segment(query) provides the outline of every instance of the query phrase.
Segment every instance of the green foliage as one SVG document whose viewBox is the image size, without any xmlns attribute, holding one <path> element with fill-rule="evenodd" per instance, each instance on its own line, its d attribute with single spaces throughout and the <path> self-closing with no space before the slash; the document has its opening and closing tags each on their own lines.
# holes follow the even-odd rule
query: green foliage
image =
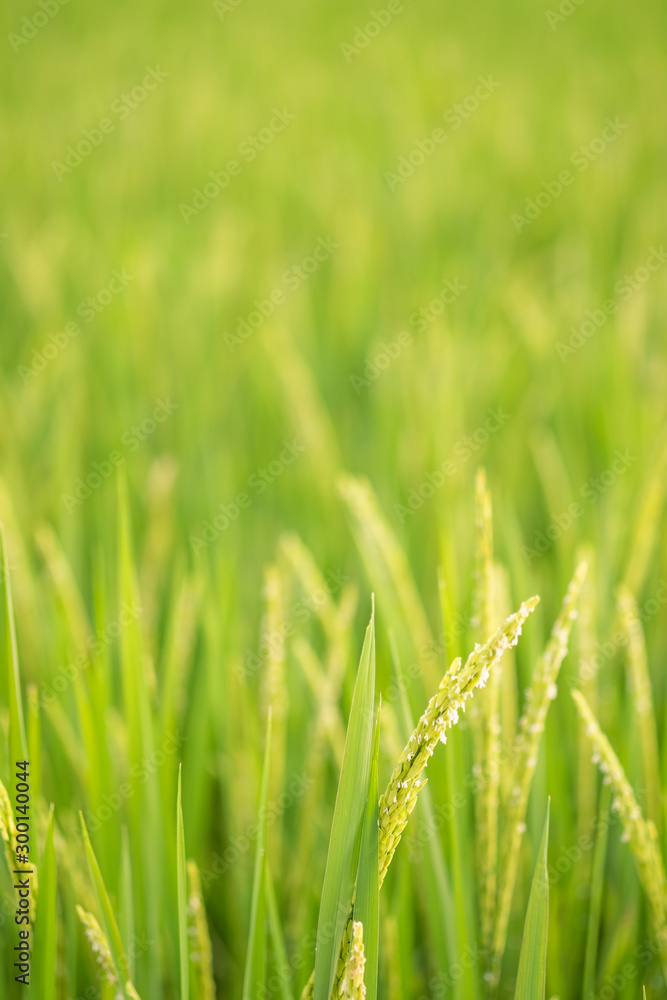
<svg viewBox="0 0 667 1000">
<path fill-rule="evenodd" d="M 538 858 L 532 882 L 520 954 L 515 995 L 515 1000 L 544 1000 L 546 987 L 549 903 L 548 845 L 549 812 L 548 806 L 542 838 L 538 853 Z"/>
<path fill-rule="evenodd" d="M 508 1000 L 514 992 L 545 803 L 550 798 L 547 997 L 603 996 L 628 966 L 635 971 L 619 994 L 662 998 L 667 840 L 667 545 L 667 400 L 664 133 L 667 9 L 660 3 L 448 4 L 272 4 L 265 0 L 97 4 L 7 0 L 2 11 L 0 220 L 0 998 L 24 1000 L 14 974 L 17 825 L 15 760 L 30 759 L 32 994 L 54 1000 L 123 994 L 148 1000 L 299 997 L 316 962 L 340 994 L 401 1000 Z M 357 741 L 355 691 L 371 593 L 376 594 L 372 723 L 383 699 L 376 779 L 383 793 L 414 729 L 440 719 L 439 683 L 533 593 L 541 597 L 515 649 L 506 649 L 442 745 L 420 744 L 419 768 L 399 770 L 390 824 L 372 790 L 373 735 L 364 734 L 363 760 L 344 760 L 345 739 Z M 317 923 L 338 900 L 334 946 L 316 956 Z M 335 801 L 347 778 L 354 787 L 346 830 Z M 602 747 L 622 811 L 607 806 Z M 272 710 L 271 769 L 262 769 L 268 710 Z M 373 869 L 375 807 L 381 868 Z"/>
</svg>

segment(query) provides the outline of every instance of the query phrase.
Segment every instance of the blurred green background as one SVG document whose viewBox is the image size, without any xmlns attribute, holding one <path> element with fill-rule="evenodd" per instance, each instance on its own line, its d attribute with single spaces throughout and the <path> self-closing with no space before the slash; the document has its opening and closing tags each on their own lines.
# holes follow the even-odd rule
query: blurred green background
<svg viewBox="0 0 667 1000">
<path fill-rule="evenodd" d="M 386 504 L 398 502 L 479 425 L 489 406 L 504 406 L 513 418 L 481 453 L 494 487 L 513 500 L 527 541 L 551 516 L 534 457 L 544 431 L 556 439 L 571 492 L 610 465 L 615 448 L 630 448 L 641 459 L 617 486 L 612 517 L 608 495 L 562 543 L 569 550 L 576 534 L 592 534 L 611 560 L 628 527 L 636 483 L 647 470 L 664 409 L 665 367 L 661 321 L 666 283 L 659 271 L 565 364 L 554 346 L 613 294 L 613 283 L 639 266 L 662 237 L 664 131 L 659 113 L 666 73 L 662 53 L 663 8 L 656 4 L 634 9 L 588 1 L 551 29 L 543 8 L 530 5 L 457 9 L 414 1 L 347 63 L 341 49 L 370 18 L 370 9 L 341 5 L 317 10 L 245 1 L 219 16 L 213 6 L 145 5 L 131 8 L 68 4 L 15 53 L 9 40 L 39 8 L 6 4 L 3 15 L 2 353 L 2 475 L 24 529 L 45 517 L 54 524 L 83 572 L 89 532 L 105 518 L 113 491 L 109 483 L 71 517 L 61 500 L 165 395 L 180 409 L 127 459 L 131 486 L 142 493 L 154 457 L 170 453 L 180 467 L 174 494 L 181 545 L 218 504 L 229 502 L 252 474 L 279 454 L 283 438 L 300 433 L 309 451 L 227 531 L 224 548 L 244 557 L 240 585 L 256 594 L 256 572 L 280 526 L 298 526 L 322 558 L 338 560 L 346 544 L 329 475 L 338 465 L 368 474 Z M 327 236 L 341 245 L 233 355 L 222 338 Z M 501 85 L 436 151 L 393 193 L 383 177 L 489 74 Z M 569 165 L 574 150 L 593 141 L 616 115 L 629 126 L 535 221 L 517 233 L 510 217 Z M 25 387 L 17 370 L 77 316 L 77 306 L 106 287 L 113 271 L 125 268 L 134 280 Z M 469 496 L 475 462 L 467 462 L 436 502 L 410 520 L 406 540 L 426 575 L 437 510 Z M 349 378 L 403 329 L 415 340 L 376 382 L 357 393 Z M 198 216 L 185 223 L 178 208 L 235 156 L 244 169 Z M 50 166 L 109 115 L 115 130 L 60 182 Z M 250 164 L 238 155 L 239 143 L 268 124 L 277 105 L 296 117 Z M 436 297 L 447 279 L 465 283 L 467 291 L 419 333 L 408 318 Z M 169 74 L 124 120 L 110 112 L 112 103 L 140 84 L 149 65 Z"/>
<path fill-rule="evenodd" d="M 268 3 L 263 0 L 196 4 L 8 3 L 0 13 L 0 172 L 0 511 L 14 552 L 22 675 L 37 685 L 56 668 L 49 594 L 34 534 L 44 522 L 55 529 L 89 605 L 96 553 L 112 561 L 116 513 L 115 474 L 71 500 L 85 479 L 122 460 L 127 472 L 139 560 L 160 649 L 175 578 L 194 568 L 225 601 L 225 648 L 237 656 L 256 647 L 263 608 L 262 579 L 282 531 L 297 530 L 324 570 L 345 573 L 362 588 L 356 635 L 366 622 L 370 593 L 335 483 L 343 470 L 368 477 L 408 556 L 435 633 L 439 634 L 436 568 L 445 537 L 462 581 L 472 566 L 474 469 L 484 463 L 495 501 L 497 551 L 512 570 L 512 603 L 538 591 L 544 632 L 553 618 L 582 540 L 595 545 L 602 633 L 611 626 L 614 588 L 629 562 L 645 489 L 663 459 L 667 380 L 664 327 L 667 267 L 633 275 L 662 244 L 667 200 L 664 180 L 667 10 L 655 0 L 633 7 L 615 0 L 546 7 L 517 0 L 457 6 L 418 0 L 403 3 L 364 48 L 348 49 L 386 5 Z M 662 613 L 646 622 L 661 719 L 667 630 Z M 182 208 L 233 159 L 241 166 L 228 185 L 186 222 Z M 667 570 L 664 530 L 657 530 L 640 602 L 654 596 Z M 400 184 L 386 180 L 413 151 L 440 127 L 447 137 Z M 244 492 L 250 501 L 205 548 L 192 544 L 206 526 Z M 556 350 L 609 299 L 615 310 L 566 358 Z M 453 464 L 443 486 L 406 516 L 413 490 L 448 459 Z M 247 340 L 233 344 L 229 337 L 273 291 L 281 300 Z M 256 478 L 295 440 L 302 452 L 259 490 Z M 59 167 L 87 130 L 98 143 L 65 173 Z M 509 416 L 496 433 L 474 436 L 497 408 Z M 308 274 L 308 257 L 327 239 L 337 246 Z M 619 681 L 601 716 L 618 727 Z M 366 376 L 385 345 L 396 345 L 390 365 Z M 597 142 L 609 118 L 625 126 L 612 141 Z M 472 101 L 481 77 L 497 85 L 488 99 Z M 163 422 L 149 422 L 159 400 L 176 406 Z M 466 289 L 441 308 L 440 292 L 451 284 Z M 544 554 L 525 554 L 555 524 Z M 105 293 L 115 271 L 129 276 L 116 294 Z M 161 82 L 134 95 L 151 67 Z M 554 198 L 560 172 L 570 169 L 573 180 Z M 101 310 L 87 323 L 86 300 L 92 295 Z M 618 452 L 631 455 L 623 471 L 611 473 Z M 518 232 L 512 214 L 538 214 Z M 187 807 L 202 830 L 207 819 L 191 801 Z M 275 108 L 294 119 L 276 132 Z M 460 610 L 465 613 L 469 585 L 461 583 Z M 250 161 L 248 136 L 263 146 Z M 72 321 L 81 333 L 62 339 Z"/>
</svg>

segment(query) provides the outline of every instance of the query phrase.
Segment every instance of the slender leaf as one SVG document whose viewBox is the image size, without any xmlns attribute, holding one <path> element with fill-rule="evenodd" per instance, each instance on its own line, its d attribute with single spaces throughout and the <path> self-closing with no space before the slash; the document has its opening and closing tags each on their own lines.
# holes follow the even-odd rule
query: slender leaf
<svg viewBox="0 0 667 1000">
<path fill-rule="evenodd" d="M 0 580 L 2 580 L 4 596 L 4 619 L 7 657 L 9 714 L 9 746 L 10 750 L 9 773 L 13 774 L 17 762 L 27 760 L 27 744 L 22 702 L 18 653 L 10 572 L 5 533 L 0 523 Z"/>
<path fill-rule="evenodd" d="M 314 984 L 314 1000 L 329 1000 L 333 984 L 344 931 L 348 921 L 352 901 L 359 854 L 362 822 L 367 801 L 373 738 L 373 714 L 375 690 L 375 639 L 374 609 L 366 633 L 355 685 L 335 806 L 318 921 Z"/>
<path fill-rule="evenodd" d="M 185 839 L 182 808 L 182 765 L 179 766 L 177 804 L 177 873 L 180 970 L 181 1000 L 189 1000 L 189 968 L 188 945 L 187 895 L 187 877 Z"/>
<path fill-rule="evenodd" d="M 251 906 L 249 934 L 243 986 L 243 1000 L 258 1000 L 264 988 L 266 976 L 266 852 L 268 817 L 268 799 L 271 753 L 271 713 L 269 712 L 267 727 L 265 752 L 261 783 L 258 829 Z"/>
<path fill-rule="evenodd" d="M 119 901 L 120 927 L 121 936 L 126 952 L 130 974 L 134 980 L 135 968 L 134 950 L 131 946 L 134 940 L 135 931 L 134 926 L 133 881 L 132 865 L 128 832 L 127 827 L 123 826 L 121 832 L 121 863 Z"/>
<path fill-rule="evenodd" d="M 532 883 L 521 949 L 515 994 L 515 1000 L 545 1000 L 546 980 L 549 904 L 549 887 L 547 863 L 548 855 L 549 803 L 538 854 L 538 858 Z"/>
<path fill-rule="evenodd" d="M 584 968 L 583 998 L 589 996 L 594 992 L 597 961 L 602 901 L 604 887 L 604 874 L 606 858 L 609 823 L 609 811 L 611 799 L 611 787 L 603 784 L 600 802 L 599 819 L 594 851 Z"/>
<path fill-rule="evenodd" d="M 365 974 L 366 1000 L 376 1000 L 377 992 L 379 940 L 379 892 L 378 765 L 381 707 L 379 705 L 375 726 L 374 748 L 372 757 L 367 800 L 363 824 L 354 908 L 354 920 L 363 923 L 363 936 L 365 959 Z"/>
<path fill-rule="evenodd" d="M 34 938 L 32 961 L 34 987 L 31 996 L 34 1000 L 55 1000 L 57 920 L 56 873 L 56 862 L 54 846 L 54 808 L 51 804 L 48 821 L 44 850 L 40 865 L 40 887 Z"/>
<path fill-rule="evenodd" d="M 282 1000 L 294 1000 L 290 967 L 281 926 L 274 886 L 269 865 L 267 860 L 265 876 L 266 903 L 268 922 L 277 969 L 280 992 Z"/>
<path fill-rule="evenodd" d="M 80 818 L 84 842 L 84 847 L 94 892 L 102 922 L 102 928 L 109 945 L 116 973 L 120 982 L 126 983 L 130 980 L 129 971 L 119 930 L 110 900 L 96 856 L 93 849 L 82 812 Z"/>
</svg>

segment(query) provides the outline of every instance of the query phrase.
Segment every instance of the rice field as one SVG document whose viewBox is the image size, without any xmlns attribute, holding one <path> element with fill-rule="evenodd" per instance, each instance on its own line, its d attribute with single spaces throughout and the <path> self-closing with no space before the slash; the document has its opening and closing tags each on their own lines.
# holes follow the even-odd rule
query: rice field
<svg viewBox="0 0 667 1000">
<path fill-rule="evenodd" d="M 218 0 L 189 7 L 163 0 L 142 5 L 9 0 L 0 14 L 0 330 L 0 997 L 4 1000 L 512 1000 L 638 1000 L 667 997 L 667 529 L 667 251 L 665 247 L 665 9 L 654 0 L 634 9 L 615 0 L 445 7 L 430 0 L 381 0 L 378 7 Z"/>
</svg>

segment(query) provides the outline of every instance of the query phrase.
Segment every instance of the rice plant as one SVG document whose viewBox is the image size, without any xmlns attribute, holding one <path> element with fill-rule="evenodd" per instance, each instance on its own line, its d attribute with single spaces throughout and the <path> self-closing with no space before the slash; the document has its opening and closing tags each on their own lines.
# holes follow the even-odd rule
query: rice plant
<svg viewBox="0 0 667 1000">
<path fill-rule="evenodd" d="M 0 908 L 0 1000 L 631 1000 L 667 997 L 667 546 L 667 406 L 664 112 L 667 83 L 664 4 L 520 3 L 271 4 L 263 0 L 111 5 L 10 0 L 4 5 L 0 86 Z"/>
</svg>

